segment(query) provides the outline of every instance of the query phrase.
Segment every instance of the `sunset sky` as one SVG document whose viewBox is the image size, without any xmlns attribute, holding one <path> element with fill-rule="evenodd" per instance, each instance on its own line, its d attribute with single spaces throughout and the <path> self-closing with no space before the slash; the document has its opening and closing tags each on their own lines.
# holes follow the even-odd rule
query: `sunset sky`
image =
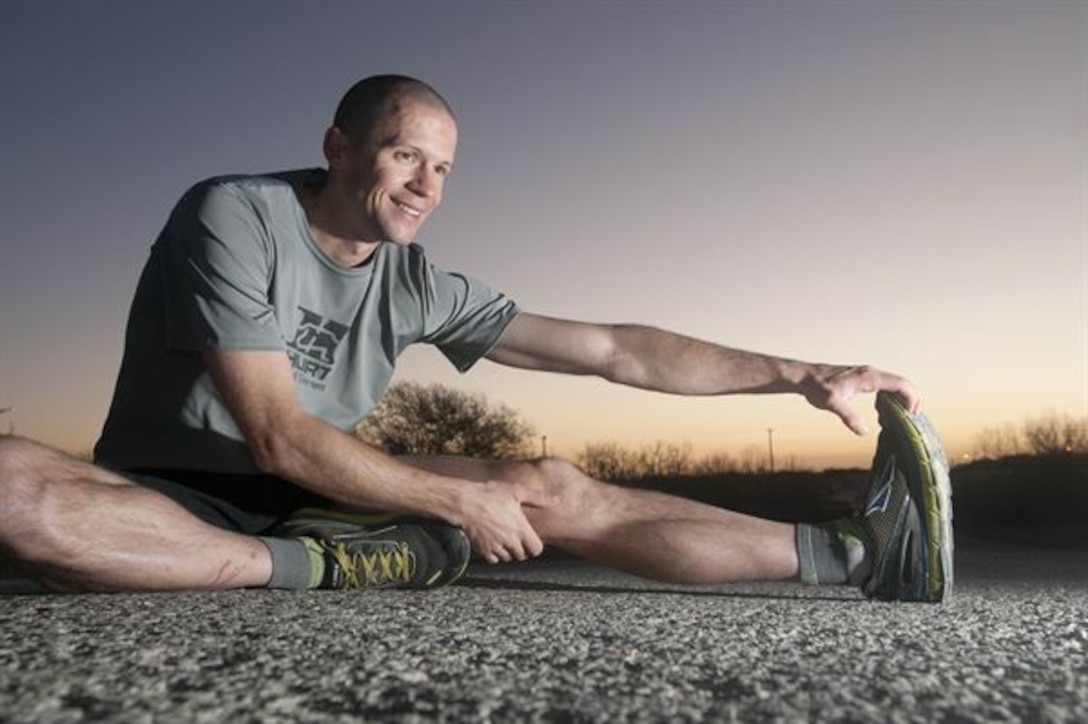
<svg viewBox="0 0 1088 724">
<path fill-rule="evenodd" d="M 618 2 L 291 2 L 272 0 L 107 1 L 5 0 L 0 6 L 0 200 L 4 230 L 0 238 L 0 409 L 0 427 L 77 451 L 93 445 L 111 396 L 129 301 L 150 246 L 179 194 L 201 177 L 321 165 L 321 136 L 343 91 L 361 76 L 390 72 L 415 75 L 435 85 L 457 110 L 461 141 L 445 204 L 419 238 L 434 263 L 485 279 L 533 312 L 596 321 L 644 322 L 735 346 L 815 361 L 872 364 L 902 372 L 921 386 L 929 414 L 955 458 L 971 450 L 980 430 L 1050 413 L 1088 417 L 1088 4 L 1081 2 Z M 400 376 L 454 385 L 516 408 L 561 453 L 574 453 L 589 441 L 687 443 L 697 451 L 763 449 L 773 427 L 776 453 L 814 467 L 867 463 L 876 440 L 855 438 L 833 418 L 792 397 L 681 398 L 623 389 L 598 381 L 507 370 L 485 362 L 461 377 L 431 348 L 406 353 Z"/>
</svg>

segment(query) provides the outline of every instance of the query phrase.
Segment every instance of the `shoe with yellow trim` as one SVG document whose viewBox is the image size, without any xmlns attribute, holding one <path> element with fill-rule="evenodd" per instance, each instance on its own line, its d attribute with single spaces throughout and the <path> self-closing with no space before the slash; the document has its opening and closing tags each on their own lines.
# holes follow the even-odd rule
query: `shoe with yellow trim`
<svg viewBox="0 0 1088 724">
<path fill-rule="evenodd" d="M 467 536 L 460 528 L 434 520 L 394 515 L 359 515 L 306 507 L 295 512 L 276 529 L 275 535 L 312 541 L 321 551 L 325 563 L 318 589 L 403 588 L 431 589 L 453 582 L 464 574 L 471 557 L 471 548 Z"/>
<path fill-rule="evenodd" d="M 893 394 L 879 393 L 876 402 L 881 430 L 871 472 L 865 510 L 856 520 L 865 540 L 872 565 L 871 575 L 861 587 L 866 597 L 883 600 L 939 602 L 951 596 L 954 578 L 953 560 L 952 497 L 947 460 L 937 434 L 925 416 L 911 414 Z"/>
</svg>

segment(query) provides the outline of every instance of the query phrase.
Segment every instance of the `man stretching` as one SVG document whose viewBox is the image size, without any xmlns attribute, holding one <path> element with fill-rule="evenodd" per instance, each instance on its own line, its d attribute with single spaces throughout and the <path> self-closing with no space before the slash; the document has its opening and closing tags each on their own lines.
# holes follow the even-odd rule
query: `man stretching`
<svg viewBox="0 0 1088 724">
<path fill-rule="evenodd" d="M 91 465 L 24 438 L 0 437 L 0 556 L 24 575 L 61 590 L 122 590 L 438 586 L 459 578 L 473 552 L 487 562 L 520 561 L 540 554 L 545 544 L 651 579 L 698 583 L 756 579 L 859 585 L 870 598 L 940 601 L 951 591 L 951 512 L 946 469 L 937 439 L 919 411 L 920 395 L 905 378 L 869 367 L 812 364 L 733 349 L 644 326 L 593 324 L 538 316 L 474 279 L 434 267 L 413 239 L 440 201 L 454 162 L 458 131 L 451 108 L 435 90 L 413 78 L 381 75 L 358 82 L 342 99 L 322 145 L 329 168 L 210 179 L 183 195 L 154 245 L 134 296 L 115 396 Z M 866 508 L 849 519 L 818 526 L 767 521 L 676 497 L 604 484 L 558 457 L 520 462 L 384 454 L 351 435 L 378 400 L 404 347 L 419 342 L 435 345 L 463 372 L 481 358 L 512 367 L 601 377 L 615 383 L 676 394 L 796 393 L 862 434 L 865 425 L 850 404 L 858 394 L 876 392 L 882 427 Z"/>
</svg>

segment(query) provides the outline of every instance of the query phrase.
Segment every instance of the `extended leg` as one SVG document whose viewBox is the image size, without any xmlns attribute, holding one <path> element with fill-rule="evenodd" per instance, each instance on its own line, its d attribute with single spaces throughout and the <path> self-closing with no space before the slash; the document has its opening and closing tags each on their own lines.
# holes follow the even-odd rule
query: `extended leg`
<svg viewBox="0 0 1088 724">
<path fill-rule="evenodd" d="M 133 484 L 117 474 L 23 438 L 0 437 L 0 557 L 13 562 L 16 570 L 50 587 L 63 590 L 134 590 L 221 589 L 263 585 L 268 581 L 272 567 L 268 550 L 259 540 L 209 526 L 165 496 Z"/>
<path fill-rule="evenodd" d="M 450 457 L 406 456 L 404 462 L 432 471 L 478 481 L 497 480 L 529 486 L 553 495 L 558 504 L 549 508 L 526 508 L 526 516 L 544 541 L 587 559 L 648 578 L 679 582 L 718 582 L 743 579 L 782 580 L 798 577 L 798 567 L 793 525 L 764 520 L 665 494 L 619 487 L 594 480 L 566 461 L 550 458 L 524 463 L 478 460 Z"/>
</svg>

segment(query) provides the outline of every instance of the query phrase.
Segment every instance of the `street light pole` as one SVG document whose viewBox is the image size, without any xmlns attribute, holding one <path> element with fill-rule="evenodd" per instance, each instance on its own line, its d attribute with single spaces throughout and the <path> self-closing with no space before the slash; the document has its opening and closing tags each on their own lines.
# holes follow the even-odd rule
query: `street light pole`
<svg viewBox="0 0 1088 724">
<path fill-rule="evenodd" d="M 770 473 L 775 473 L 775 466 L 773 442 L 773 436 L 774 428 L 767 428 L 768 438 Z"/>
</svg>

